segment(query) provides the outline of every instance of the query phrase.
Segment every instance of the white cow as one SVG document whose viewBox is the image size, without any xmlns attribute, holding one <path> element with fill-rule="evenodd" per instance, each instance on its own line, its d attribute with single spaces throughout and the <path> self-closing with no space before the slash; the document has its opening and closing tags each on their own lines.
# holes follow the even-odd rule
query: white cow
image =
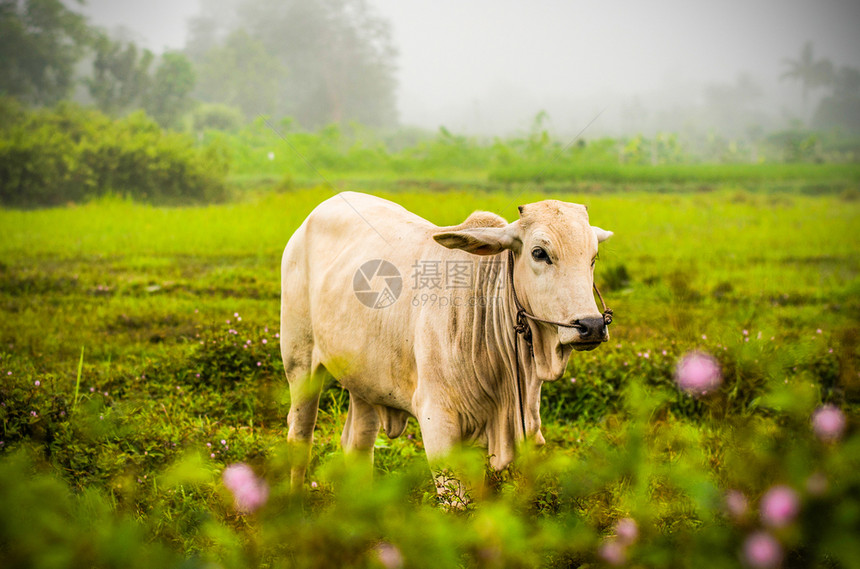
<svg viewBox="0 0 860 569">
<path fill-rule="evenodd" d="M 428 459 L 434 464 L 460 442 L 467 441 L 487 448 L 492 468 L 502 469 L 512 461 L 518 441 L 530 438 L 542 445 L 539 409 L 541 384 L 561 378 L 571 351 L 592 349 L 608 338 L 606 323 L 593 298 L 593 271 L 599 243 L 613 234 L 590 225 L 585 206 L 552 200 L 520 206 L 520 219 L 510 224 L 494 213 L 476 212 L 460 225 L 440 228 L 388 200 L 349 191 L 335 196 L 317 206 L 288 241 L 282 260 L 281 351 L 291 394 L 288 440 L 296 449 L 292 473 L 292 487 L 301 488 L 309 458 L 321 389 L 326 372 L 338 380 L 351 396 L 341 442 L 346 452 L 372 461 L 374 444 L 381 425 L 391 438 L 401 435 L 411 415 L 419 422 Z M 516 332 L 518 302 L 529 317 L 519 317 L 521 335 Z"/>
</svg>

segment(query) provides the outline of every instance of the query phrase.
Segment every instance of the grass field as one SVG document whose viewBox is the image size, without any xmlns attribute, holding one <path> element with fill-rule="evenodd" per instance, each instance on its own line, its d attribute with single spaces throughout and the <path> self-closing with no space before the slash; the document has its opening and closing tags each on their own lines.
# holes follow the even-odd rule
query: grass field
<svg viewBox="0 0 860 569">
<path fill-rule="evenodd" d="M 313 207 L 332 193 L 330 186 L 255 194 L 230 204 L 162 209 L 111 198 L 83 205 L 39 211 L 0 210 L 0 364 L 3 431 L 0 438 L 0 564 L 4 566 L 433 567 L 576 567 L 613 564 L 613 546 L 635 567 L 736 567 L 750 537 L 762 529 L 777 544 L 786 567 L 857 567 L 860 556 L 860 436 L 856 431 L 860 393 L 860 206 L 856 197 L 856 170 L 849 170 L 838 191 L 816 196 L 769 191 L 739 188 L 731 173 L 708 192 L 655 193 L 636 189 L 637 177 L 625 192 L 457 189 L 390 189 L 380 194 L 440 225 L 457 223 L 478 208 L 515 219 L 517 205 L 550 197 L 588 204 L 592 223 L 616 232 L 601 249 L 596 279 L 615 314 L 611 343 L 593 352 L 573 355 L 564 379 L 544 387 L 542 409 L 548 446 L 527 451 L 512 471 L 490 475 L 490 495 L 460 514 L 438 507 L 414 421 L 401 439 L 379 438 L 374 488 L 339 459 L 338 440 L 347 398 L 335 384 L 324 391 L 308 494 L 303 500 L 287 493 L 286 412 L 289 405 L 277 351 L 279 258 L 287 239 Z M 711 397 L 696 400 L 676 390 L 672 376 L 678 359 L 692 349 L 714 354 L 722 367 L 723 387 Z M 253 516 L 237 512 L 219 476 L 226 465 L 247 462 L 272 487 L 268 504 Z M 788 485 L 800 498 L 800 513 L 775 528 L 758 519 L 759 502 L 773 485 Z M 810 427 L 810 414 L 825 401 L 842 408 L 849 426 L 841 441 L 821 442 Z M 744 493 L 749 506 L 741 513 L 727 512 L 723 497 L 732 490 Z M 617 520 L 636 519 L 638 538 L 630 545 L 617 536 Z M 463 469 L 483 468 L 466 455 Z"/>
</svg>

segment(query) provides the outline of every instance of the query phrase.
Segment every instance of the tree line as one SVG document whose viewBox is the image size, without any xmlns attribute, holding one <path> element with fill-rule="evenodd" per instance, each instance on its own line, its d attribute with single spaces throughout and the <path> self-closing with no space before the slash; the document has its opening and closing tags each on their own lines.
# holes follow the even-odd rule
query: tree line
<svg viewBox="0 0 860 569">
<path fill-rule="evenodd" d="M 234 126 L 260 115 L 293 118 L 300 128 L 315 129 L 328 124 L 356 122 L 375 127 L 396 126 L 395 79 L 397 53 L 393 44 L 390 25 L 363 0 L 202 0 L 199 14 L 190 21 L 186 47 L 157 55 L 128 39 L 91 25 L 85 17 L 57 0 L 0 0 L 0 95 L 11 96 L 30 106 L 49 106 L 63 99 L 75 98 L 112 116 L 123 116 L 141 108 L 164 127 L 177 128 L 193 108 L 198 128 Z M 838 67 L 828 59 L 816 57 L 812 43 L 806 42 L 797 58 L 785 59 L 782 79 L 797 81 L 801 88 L 805 121 L 813 128 L 860 132 L 860 70 L 847 66 Z M 744 112 L 748 101 L 758 96 L 755 83 L 742 77 L 736 85 L 708 89 L 705 94 L 718 112 L 732 117 Z M 815 109 L 810 109 L 810 94 L 818 90 L 826 91 Z M 718 117 L 722 125 L 727 117 Z"/>
<path fill-rule="evenodd" d="M 815 58 L 813 43 L 806 41 L 798 58 L 784 60 L 785 72 L 779 77 L 783 80 L 793 80 L 801 85 L 804 113 L 809 113 L 809 97 L 811 92 L 820 89 L 830 90 L 822 99 L 811 118 L 811 126 L 820 129 L 840 128 L 855 132 L 860 132 L 860 70 L 849 66 L 838 67 L 827 58 Z"/>
<path fill-rule="evenodd" d="M 332 123 L 355 121 L 372 126 L 393 126 L 396 122 L 394 64 L 396 56 L 388 22 L 375 14 L 364 0 L 229 0 L 204 2 L 200 14 L 190 22 L 188 43 L 184 49 L 157 54 L 90 24 L 85 16 L 65 6 L 60 0 L 0 0 L 0 56 L 5 72 L 0 74 L 0 95 L 10 96 L 29 106 L 48 106 L 72 97 L 84 100 L 110 116 L 122 116 L 141 108 L 165 128 L 178 128 L 184 115 L 202 102 L 238 110 L 245 120 L 259 115 L 292 116 L 301 127 L 315 128 Z M 222 107 L 221 118 L 230 111 Z"/>
</svg>

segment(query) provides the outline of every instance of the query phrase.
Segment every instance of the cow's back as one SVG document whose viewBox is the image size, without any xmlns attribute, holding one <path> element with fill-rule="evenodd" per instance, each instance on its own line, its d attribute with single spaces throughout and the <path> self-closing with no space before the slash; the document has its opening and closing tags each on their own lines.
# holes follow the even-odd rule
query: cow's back
<svg viewBox="0 0 860 569">
<path fill-rule="evenodd" d="M 414 330 L 417 314 L 406 298 L 373 298 L 374 293 L 405 296 L 412 264 L 415 259 L 425 257 L 424 250 L 439 250 L 431 236 L 436 226 L 394 203 L 369 195 L 345 192 L 329 199 L 317 206 L 291 238 L 285 250 L 282 263 L 282 326 L 296 330 L 293 336 L 305 337 L 312 347 L 314 360 L 322 365 L 350 391 L 372 403 L 410 411 L 415 384 Z"/>
</svg>

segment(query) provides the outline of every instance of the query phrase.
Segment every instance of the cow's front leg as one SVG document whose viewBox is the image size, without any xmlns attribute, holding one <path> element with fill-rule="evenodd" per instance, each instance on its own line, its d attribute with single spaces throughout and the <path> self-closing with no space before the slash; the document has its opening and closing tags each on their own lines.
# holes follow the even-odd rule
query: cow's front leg
<svg viewBox="0 0 860 569">
<path fill-rule="evenodd" d="M 455 413 L 429 406 L 423 410 L 418 418 L 426 454 L 433 474 L 437 492 L 440 502 L 443 506 L 459 509 L 466 507 L 472 500 L 472 490 L 476 484 L 463 478 L 463 472 L 454 466 L 452 452 L 458 451 L 464 437 Z"/>
<path fill-rule="evenodd" d="M 342 433 L 341 444 L 347 457 L 353 458 L 372 466 L 373 462 L 374 445 L 380 428 L 381 422 L 374 406 L 350 392 L 350 398 L 348 412 Z"/>
</svg>

